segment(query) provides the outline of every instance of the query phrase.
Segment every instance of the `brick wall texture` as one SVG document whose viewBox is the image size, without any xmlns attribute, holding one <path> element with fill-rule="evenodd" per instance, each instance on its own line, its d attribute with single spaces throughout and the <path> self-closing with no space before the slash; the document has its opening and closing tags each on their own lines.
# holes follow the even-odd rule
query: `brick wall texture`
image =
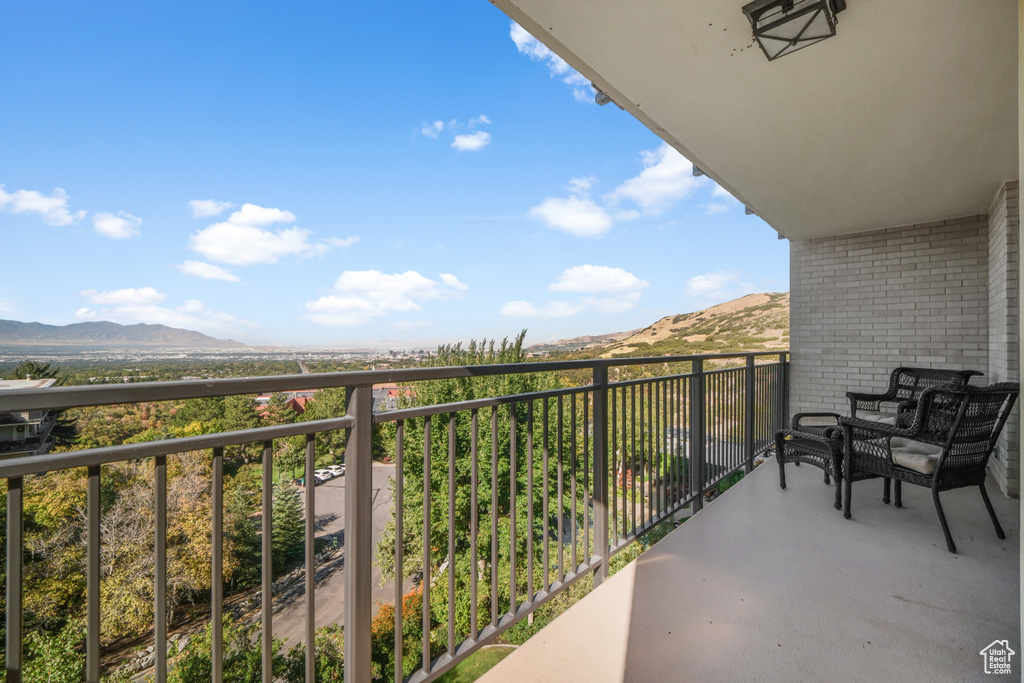
<svg viewBox="0 0 1024 683">
<path fill-rule="evenodd" d="M 848 414 L 847 390 L 884 391 L 891 370 L 902 365 L 958 369 L 976 369 L 986 373 L 980 384 L 1018 378 L 1018 183 L 1006 183 L 994 200 L 990 213 L 842 236 L 791 242 L 791 411 L 828 410 Z M 1018 417 L 991 468 L 1006 494 L 1017 496 L 1019 484 Z"/>
<path fill-rule="evenodd" d="M 989 211 L 988 222 L 989 309 L 988 314 L 989 340 L 988 381 L 1019 381 L 1019 183 L 1014 181 L 1005 184 L 997 195 Z M 997 445 L 990 467 L 1001 488 L 1010 495 L 1019 496 L 1020 478 L 1019 414 L 1021 409 L 1017 406 Z"/>
</svg>

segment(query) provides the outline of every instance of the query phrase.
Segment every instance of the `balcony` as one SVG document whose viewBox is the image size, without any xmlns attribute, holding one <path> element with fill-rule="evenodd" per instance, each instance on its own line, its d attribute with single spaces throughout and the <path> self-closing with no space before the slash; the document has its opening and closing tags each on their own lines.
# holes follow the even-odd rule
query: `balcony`
<svg viewBox="0 0 1024 683">
<path fill-rule="evenodd" d="M 275 440 L 304 436 L 306 481 L 312 481 L 318 433 L 341 430 L 347 435 L 346 473 L 339 514 L 343 521 L 342 562 L 317 562 L 318 490 L 305 487 L 305 565 L 307 569 L 300 597 L 278 594 L 280 576 L 273 570 L 273 514 L 261 514 L 260 584 L 250 619 L 259 628 L 263 681 L 280 677 L 272 635 L 312 644 L 318 625 L 317 603 L 343 603 L 345 678 L 369 682 L 381 636 L 374 633 L 374 580 L 379 577 L 381 526 L 374 518 L 375 498 L 382 488 L 373 458 L 374 441 L 391 440 L 399 478 L 394 487 L 395 515 L 390 546 L 402 579 L 390 582 L 396 608 L 394 655 L 404 665 L 386 679 L 432 681 L 583 578 L 599 586 L 608 576 L 610 558 L 644 532 L 688 509 L 701 510 L 707 493 L 724 480 L 753 470 L 755 457 L 765 452 L 786 416 L 787 353 L 745 354 L 430 368 L 370 372 L 17 391 L 0 395 L 0 411 L 50 409 L 343 387 L 348 389 L 347 414 L 321 420 L 0 461 L 0 477 L 7 479 L 6 667 L 9 681 L 21 680 L 25 640 L 25 489 L 32 479 L 59 470 L 79 470 L 85 489 L 83 510 L 85 636 L 79 648 L 85 680 L 99 681 L 107 642 L 101 638 L 101 621 L 111 608 L 101 600 L 101 585 L 109 568 L 102 561 L 105 466 L 128 461 L 142 463 L 152 474 L 152 658 L 154 680 L 165 681 L 176 662 L 167 642 L 172 625 L 168 612 L 169 456 L 209 460 L 209 623 L 220 624 L 224 618 L 224 448 L 257 443 L 262 451 L 261 510 L 273 510 Z M 471 384 L 479 378 L 500 377 L 509 387 L 525 386 L 525 377 L 557 372 L 582 380 L 578 384 L 374 413 L 373 384 L 452 380 Z M 224 680 L 224 653 L 230 649 L 220 629 L 211 629 L 211 677 Z M 311 681 L 324 656 L 306 647 L 301 676 Z M 422 623 L 423 640 L 410 647 L 403 630 Z M 421 607 L 411 612 L 402 598 L 412 584 Z M 468 620 L 459 610 L 468 602 Z"/>
<path fill-rule="evenodd" d="M 824 486 L 819 469 L 787 465 L 787 489 L 779 489 L 778 469 L 772 459 L 574 606 L 485 675 L 480 682 L 575 680 L 599 683 L 609 681 L 964 681 L 984 678 L 981 650 L 996 639 L 1020 642 L 1019 501 L 997 495 L 993 502 L 1008 539 L 997 540 L 980 496 L 974 488 L 943 493 L 960 554 L 947 553 L 928 489 L 907 486 L 902 509 L 881 503 L 881 480 L 855 483 L 853 517 L 848 521 L 832 507 L 832 488 Z"/>
</svg>

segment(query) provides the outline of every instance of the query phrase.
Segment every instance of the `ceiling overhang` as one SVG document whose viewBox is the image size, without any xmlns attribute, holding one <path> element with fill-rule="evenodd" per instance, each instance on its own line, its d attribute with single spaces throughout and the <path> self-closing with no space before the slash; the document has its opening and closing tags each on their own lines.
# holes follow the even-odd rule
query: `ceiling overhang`
<svg viewBox="0 0 1024 683">
<path fill-rule="evenodd" d="M 1018 175 L 1017 3 L 1000 0 L 900 0 L 892 2 L 849 0 L 834 37 L 769 63 L 753 40 L 740 0 L 634 0 L 491 0 L 497 6 L 782 234 L 792 239 L 807 239 L 984 213 L 1003 182 Z"/>
</svg>

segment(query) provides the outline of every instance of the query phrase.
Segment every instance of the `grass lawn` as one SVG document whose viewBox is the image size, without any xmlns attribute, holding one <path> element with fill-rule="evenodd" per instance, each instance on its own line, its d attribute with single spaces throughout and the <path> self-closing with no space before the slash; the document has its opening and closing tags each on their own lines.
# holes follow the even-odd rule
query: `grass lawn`
<svg viewBox="0 0 1024 683">
<path fill-rule="evenodd" d="M 437 679 L 438 683 L 470 683 L 476 680 L 505 657 L 513 652 L 515 648 L 503 647 L 485 648 L 458 664 L 454 668 Z"/>
</svg>

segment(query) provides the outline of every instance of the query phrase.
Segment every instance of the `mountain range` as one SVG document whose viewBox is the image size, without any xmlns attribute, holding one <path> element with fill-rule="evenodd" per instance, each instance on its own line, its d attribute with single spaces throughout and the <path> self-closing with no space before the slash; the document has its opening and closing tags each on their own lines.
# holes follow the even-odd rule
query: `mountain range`
<svg viewBox="0 0 1024 683">
<path fill-rule="evenodd" d="M 217 339 L 198 332 L 155 324 L 145 324 L 123 325 L 105 321 L 76 323 L 63 326 L 48 325 L 35 322 L 28 323 L 9 320 L 0 320 L 0 345 L 44 345 L 89 346 L 215 348 L 244 347 L 241 342 Z"/>
</svg>

